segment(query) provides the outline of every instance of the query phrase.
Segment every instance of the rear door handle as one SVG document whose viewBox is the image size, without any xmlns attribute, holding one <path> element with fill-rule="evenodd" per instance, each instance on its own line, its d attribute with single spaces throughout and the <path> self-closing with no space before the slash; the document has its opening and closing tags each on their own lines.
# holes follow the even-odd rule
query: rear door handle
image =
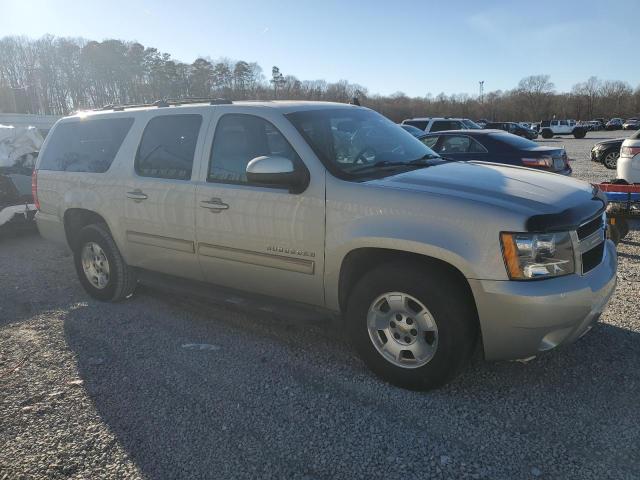
<svg viewBox="0 0 640 480">
<path fill-rule="evenodd" d="M 229 209 L 229 204 L 223 203 L 221 199 L 217 198 L 213 198 L 209 200 L 204 200 L 199 203 L 202 208 L 206 208 L 214 212 L 218 212 Z"/>
<path fill-rule="evenodd" d="M 127 192 L 126 194 L 127 198 L 129 198 L 139 202 L 148 198 L 148 196 L 140 190 L 133 190 L 135 191 Z"/>
</svg>

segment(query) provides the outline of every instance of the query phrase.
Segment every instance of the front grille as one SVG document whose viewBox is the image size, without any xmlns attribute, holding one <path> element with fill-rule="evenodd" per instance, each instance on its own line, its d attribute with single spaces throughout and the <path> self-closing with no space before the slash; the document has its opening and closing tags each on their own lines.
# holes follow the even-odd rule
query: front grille
<svg viewBox="0 0 640 480">
<path fill-rule="evenodd" d="M 588 222 L 580 226 L 577 230 L 578 239 L 581 240 L 588 237 L 600 229 L 604 231 L 604 220 L 601 214 L 599 216 Z"/>
<path fill-rule="evenodd" d="M 585 274 L 592 270 L 600 264 L 603 258 L 604 250 L 605 243 L 603 242 L 598 245 L 590 250 L 582 254 L 582 268 L 583 274 Z"/>
</svg>

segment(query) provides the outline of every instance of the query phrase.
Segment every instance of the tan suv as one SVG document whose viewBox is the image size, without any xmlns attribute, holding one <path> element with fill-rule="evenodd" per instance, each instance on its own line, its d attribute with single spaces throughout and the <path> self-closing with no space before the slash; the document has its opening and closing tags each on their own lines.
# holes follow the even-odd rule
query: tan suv
<svg viewBox="0 0 640 480">
<path fill-rule="evenodd" d="M 190 105 L 158 105 L 82 113 L 60 120 L 46 139 L 33 179 L 41 235 L 67 244 L 73 252 L 79 280 L 90 295 L 105 302 L 125 299 L 134 291 L 140 271 L 149 271 L 290 300 L 344 314 L 345 329 L 367 365 L 382 378 L 407 388 L 426 389 L 445 383 L 459 371 L 479 344 L 487 359 L 511 359 L 531 356 L 577 339 L 595 323 L 616 287 L 616 254 L 612 242 L 605 239 L 603 216 L 606 200 L 592 185 L 562 176 L 492 163 L 446 161 L 394 123 L 367 108 L 344 104 L 293 102 L 216 102 Z"/>
</svg>

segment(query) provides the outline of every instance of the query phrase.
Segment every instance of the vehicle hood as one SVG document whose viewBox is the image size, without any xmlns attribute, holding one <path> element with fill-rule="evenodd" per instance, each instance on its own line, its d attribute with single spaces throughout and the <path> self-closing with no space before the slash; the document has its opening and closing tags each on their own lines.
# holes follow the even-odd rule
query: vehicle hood
<svg viewBox="0 0 640 480">
<path fill-rule="evenodd" d="M 621 145 L 624 140 L 624 138 L 620 138 L 618 139 L 604 140 L 596 143 L 595 145 L 610 145 L 619 144 Z"/>
<path fill-rule="evenodd" d="M 561 175 L 543 172 L 525 168 L 485 162 L 448 162 L 425 168 L 370 181 L 371 184 L 383 187 L 418 191 L 493 205 L 499 209 L 519 212 L 533 222 L 530 226 L 545 230 L 567 228 L 578 225 L 585 220 L 591 218 L 604 209 L 606 200 L 590 184 Z M 546 217 L 542 223 L 538 223 L 541 217 Z"/>
</svg>

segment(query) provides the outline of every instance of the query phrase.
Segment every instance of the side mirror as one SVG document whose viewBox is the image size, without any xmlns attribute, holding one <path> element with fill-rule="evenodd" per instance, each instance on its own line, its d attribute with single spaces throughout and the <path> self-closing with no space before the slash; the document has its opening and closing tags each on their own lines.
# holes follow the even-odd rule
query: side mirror
<svg viewBox="0 0 640 480">
<path fill-rule="evenodd" d="M 309 176 L 307 171 L 300 168 L 296 168 L 291 160 L 285 157 L 279 156 L 261 156 L 253 159 L 247 164 L 246 171 L 247 180 L 251 183 L 272 186 L 278 186 L 288 188 L 291 193 L 302 193 L 308 185 L 309 181 Z"/>
</svg>

